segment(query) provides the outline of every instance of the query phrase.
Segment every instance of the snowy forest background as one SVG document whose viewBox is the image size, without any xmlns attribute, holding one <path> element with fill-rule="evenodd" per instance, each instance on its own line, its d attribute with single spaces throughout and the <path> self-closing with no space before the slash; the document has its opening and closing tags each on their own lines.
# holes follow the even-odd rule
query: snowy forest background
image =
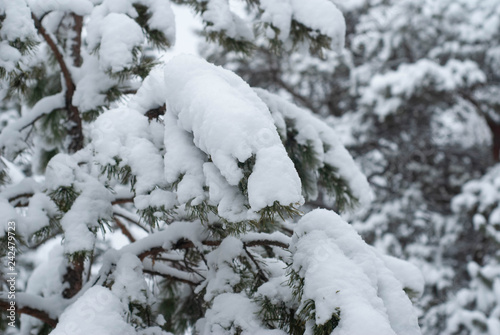
<svg viewBox="0 0 500 335">
<path fill-rule="evenodd" d="M 16 222 L 17 309 L 16 328 L 8 326 L 7 266 L 0 267 L 0 332 L 7 334 L 293 334 L 500 334 L 500 97 L 500 3 L 496 0 L 234 0 L 0 0 L 0 235 L 2 259 L 8 260 L 8 221 Z M 199 57 L 168 54 L 174 43 L 180 44 L 178 8 L 190 8 L 193 18 L 201 23 Z"/>
</svg>

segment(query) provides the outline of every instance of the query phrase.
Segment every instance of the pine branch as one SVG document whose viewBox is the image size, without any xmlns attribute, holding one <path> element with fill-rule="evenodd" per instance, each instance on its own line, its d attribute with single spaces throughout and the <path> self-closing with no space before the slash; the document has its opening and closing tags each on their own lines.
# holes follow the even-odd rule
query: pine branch
<svg viewBox="0 0 500 335">
<path fill-rule="evenodd" d="M 84 138 L 82 128 L 82 120 L 78 108 L 72 104 L 72 101 L 75 90 L 75 86 L 72 80 L 70 72 L 65 62 L 62 54 L 54 41 L 44 28 L 40 20 L 32 13 L 32 18 L 35 23 L 35 26 L 38 32 L 47 43 L 55 57 L 61 69 L 66 86 L 65 99 L 66 108 L 68 113 L 68 123 L 69 125 L 68 134 L 71 139 L 68 149 L 70 153 L 74 153 L 83 148 Z"/>
</svg>

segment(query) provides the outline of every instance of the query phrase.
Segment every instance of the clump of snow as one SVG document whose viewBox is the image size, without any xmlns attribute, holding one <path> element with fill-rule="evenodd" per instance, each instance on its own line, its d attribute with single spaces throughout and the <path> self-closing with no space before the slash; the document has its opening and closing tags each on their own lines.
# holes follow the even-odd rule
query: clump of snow
<svg viewBox="0 0 500 335">
<path fill-rule="evenodd" d="M 199 293 L 202 289 L 206 288 L 204 299 L 208 302 L 226 292 L 232 292 L 234 286 L 240 282 L 241 278 L 239 274 L 234 271 L 233 267 L 236 266 L 233 262 L 243 251 L 243 243 L 238 239 L 234 237 L 227 237 L 222 242 L 219 247 L 206 256 L 208 269 L 206 281 L 195 289 Z"/>
<path fill-rule="evenodd" d="M 66 335 L 70 334 L 77 335 L 97 334 L 106 335 L 136 335 L 135 329 L 125 321 L 126 312 L 119 298 L 109 290 L 100 286 L 94 286 L 87 290 L 85 293 L 63 312 L 56 327 L 50 334 L 53 335 Z"/>
<path fill-rule="evenodd" d="M 383 335 L 396 334 L 403 335 L 420 334 L 416 314 L 408 297 L 403 290 L 403 285 L 386 265 L 381 255 L 373 248 L 366 244 L 350 225 L 333 212 L 324 210 L 316 210 L 305 215 L 298 223 L 290 248 L 293 255 L 292 268 L 304 279 L 303 302 L 311 299 L 315 302 L 316 324 L 321 325 L 331 319 L 332 315 L 340 311 L 340 321 L 332 334 L 379 334 Z"/>
<path fill-rule="evenodd" d="M 103 166 L 109 165 L 116 166 L 116 158 L 120 159 L 118 166 L 120 168 L 130 166 L 132 172 L 136 177 L 135 189 L 137 194 L 144 194 L 158 186 L 164 185 L 163 176 L 163 159 L 158 149 L 152 141 L 150 124 L 145 116 L 134 110 L 122 107 L 117 109 L 111 110 L 103 114 L 94 122 L 91 134 L 93 140 L 92 145 L 95 152 L 95 161 Z"/>
<path fill-rule="evenodd" d="M 346 27 L 344 18 L 342 14 L 332 2 L 327 0 L 310 0 L 306 2 L 299 0 L 261 0 L 261 7 L 263 10 L 262 20 L 270 24 L 279 29 L 279 33 L 278 37 L 281 41 L 285 41 L 290 35 L 291 24 L 292 20 L 296 21 L 331 38 L 332 42 L 331 45 L 333 49 L 340 50 L 344 45 Z"/>
<path fill-rule="evenodd" d="M 88 34 L 87 38 L 90 49 L 99 48 L 99 60 L 101 70 L 106 71 L 118 72 L 132 66 L 134 61 L 134 49 L 141 45 L 144 41 L 144 36 L 141 27 L 131 18 L 125 14 L 121 13 L 110 13 L 104 17 L 98 18 L 92 15 L 88 27 Z"/>
<path fill-rule="evenodd" d="M 0 36 L 1 40 L 14 41 L 18 39 L 25 42 L 27 38 L 35 38 L 37 34 L 31 16 L 31 1 L 29 9 L 25 0 L 20 0 L 16 1 L 2 1 L 0 4 L 0 15 L 5 15 L 0 30 Z"/>
<path fill-rule="evenodd" d="M 214 300 L 210 309 L 207 310 L 204 319 L 199 320 L 196 325 L 196 329 L 199 333 L 204 335 L 213 334 L 233 334 L 239 329 L 242 334 L 249 335 L 253 334 L 272 335 L 284 335 L 285 332 L 278 330 L 269 330 L 264 328 L 257 316 L 259 309 L 258 305 L 243 294 L 224 293 L 217 296 Z"/>
<path fill-rule="evenodd" d="M 277 124 L 281 124 L 280 129 L 282 136 L 286 137 L 286 126 L 283 120 L 287 119 L 293 122 L 298 133 L 296 138 L 301 144 L 312 143 L 316 159 L 319 161 L 319 167 L 326 165 L 330 165 L 338 170 L 338 175 L 346 181 L 352 193 L 358 199 L 363 206 L 371 202 L 373 194 L 366 178 L 357 166 L 351 156 L 338 139 L 333 129 L 307 111 L 298 107 L 278 96 L 261 89 L 254 89 L 259 96 L 269 107 Z M 317 189 L 314 193 L 309 194 L 310 198 L 315 199 L 317 196 Z"/>
<path fill-rule="evenodd" d="M 65 249 L 65 253 L 70 254 L 81 251 L 89 251 L 94 249 L 95 235 L 93 232 L 99 228 L 98 224 L 98 220 L 103 219 L 110 219 L 112 212 L 111 202 L 114 198 L 110 191 L 101 183 L 96 179 L 83 171 L 78 165 L 74 156 L 59 154 L 52 158 L 47 166 L 45 183 L 48 187 L 48 192 L 57 192 L 61 188 L 73 189 L 78 196 L 72 205 L 69 211 L 65 213 L 60 222 L 65 234 L 64 245 Z"/>
<path fill-rule="evenodd" d="M 112 276 L 113 282 L 112 291 L 122 302 L 124 309 L 128 307 L 129 303 L 134 303 L 144 305 L 150 305 L 154 302 L 154 298 L 149 290 L 143 274 L 143 265 L 138 257 L 129 253 L 125 253 L 120 257 Z"/>
<path fill-rule="evenodd" d="M 248 198 L 252 210 L 257 211 L 277 201 L 284 205 L 301 202 L 300 179 L 283 147 L 267 107 L 242 79 L 233 73 L 194 57 L 185 56 L 172 59 L 165 67 L 167 110 L 176 117 L 178 127 L 189 134 L 183 142 L 188 146 L 188 139 L 191 135 L 193 144 L 207 155 L 230 186 L 236 186 L 243 177 L 243 171 L 238 166 L 238 162 L 244 162 L 255 155 L 256 159 L 255 168 L 248 181 Z M 186 170 L 184 162 L 165 160 L 166 169 L 173 176 L 180 175 Z M 261 170 L 266 167 L 280 169 L 279 174 L 268 170 L 265 175 Z M 188 163 L 199 166 L 202 158 L 198 154 L 197 162 Z M 169 120 L 169 125 L 173 125 L 175 120 Z M 266 189 L 261 188 L 266 183 Z M 269 178 L 270 172 L 273 178 Z"/>
<path fill-rule="evenodd" d="M 208 0 L 206 3 L 206 9 L 202 14 L 202 19 L 208 23 L 206 27 L 207 32 L 222 32 L 229 37 L 238 40 L 252 40 L 254 36 L 249 24 L 242 19 L 238 15 L 231 11 L 228 0 Z"/>
</svg>

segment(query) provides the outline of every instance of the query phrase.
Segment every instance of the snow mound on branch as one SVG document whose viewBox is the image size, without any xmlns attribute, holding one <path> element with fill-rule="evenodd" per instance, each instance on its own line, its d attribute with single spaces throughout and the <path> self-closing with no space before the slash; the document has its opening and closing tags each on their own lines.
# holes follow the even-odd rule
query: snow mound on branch
<svg viewBox="0 0 500 335">
<path fill-rule="evenodd" d="M 233 334 L 240 330 L 242 335 L 250 335 L 254 334 L 269 335 L 283 335 L 286 333 L 278 329 L 272 330 L 265 329 L 257 317 L 259 310 L 259 306 L 254 302 L 249 299 L 243 294 L 224 293 L 217 296 L 214 300 L 211 308 L 206 313 L 205 318 L 197 322 L 196 329 L 200 335 L 205 335 L 214 334 L 219 335 L 224 334 Z"/>
<path fill-rule="evenodd" d="M 280 30 L 278 38 L 283 42 L 290 36 L 291 24 L 292 19 L 314 30 L 316 30 L 332 39 L 331 45 L 333 49 L 340 50 L 344 45 L 346 29 L 345 21 L 343 15 L 331 1 L 325 0 L 310 0 L 306 1 L 300 0 L 261 0 L 261 6 L 264 11 L 262 17 L 263 21 L 271 24 Z"/>
<path fill-rule="evenodd" d="M 255 156 L 255 164 L 248 181 L 248 199 L 252 210 L 257 211 L 278 201 L 282 206 L 302 202 L 300 179 L 282 144 L 269 111 L 267 107 L 244 81 L 232 72 L 210 64 L 203 60 L 188 55 L 172 59 L 165 67 L 165 75 L 167 110 L 178 119 L 169 121 L 169 132 L 175 125 L 183 131 L 191 134 L 195 146 L 208 155 L 229 186 L 236 186 L 244 176 L 243 170 L 238 166 L 238 162 L 242 163 Z M 165 169 L 170 180 L 186 172 L 186 163 L 178 160 L 165 160 Z M 198 169 L 201 161 L 192 163 Z M 189 141 L 183 140 L 186 145 L 193 145 Z"/>
<path fill-rule="evenodd" d="M 107 71 L 118 72 L 132 66 L 139 48 L 145 41 L 143 31 L 141 27 L 135 20 L 139 15 L 133 5 L 138 3 L 149 7 L 147 25 L 151 31 L 155 30 L 163 33 L 171 45 L 175 42 L 175 18 L 170 5 L 170 1 L 160 0 L 141 0 L 137 1 L 127 0 L 105 0 L 100 5 L 95 7 L 90 16 L 87 31 L 87 40 L 90 49 L 98 49 L 99 60 L 101 69 Z"/>
<path fill-rule="evenodd" d="M 252 30 L 247 22 L 231 11 L 228 0 L 208 0 L 206 3 L 206 9 L 202 14 L 202 19 L 208 23 L 206 27 L 207 32 L 222 32 L 229 37 L 238 40 L 253 40 L 254 36 Z"/>
<path fill-rule="evenodd" d="M 56 328 L 49 334 L 54 335 L 68 335 L 66 334 L 79 335 L 95 334 L 106 335 L 136 335 L 135 329 L 125 321 L 126 312 L 119 298 L 109 290 L 103 287 L 95 286 L 86 291 L 74 304 L 67 308 L 60 317 Z"/>
<path fill-rule="evenodd" d="M 148 119 L 143 115 L 134 110 L 127 108 L 120 108 L 108 111 L 100 116 L 95 122 L 91 134 L 93 140 L 92 144 L 95 152 L 95 158 L 96 162 L 103 166 L 116 164 L 115 158 L 121 159 L 119 166 L 122 167 L 129 165 L 136 178 L 135 190 L 137 194 L 144 194 L 151 190 L 156 186 L 164 184 L 163 179 L 163 159 L 158 149 L 152 141 L 153 126 L 148 123 Z M 165 204 L 165 206 L 171 207 L 174 204 Z"/>
<path fill-rule="evenodd" d="M 356 335 L 373 334 L 387 335 L 394 334 L 403 335 L 420 334 L 417 318 L 409 299 L 403 290 L 403 286 L 391 270 L 385 265 L 383 257 L 373 248 L 366 244 L 350 225 L 333 212 L 325 210 L 316 210 L 304 216 L 298 223 L 290 248 L 293 255 L 293 268 L 304 281 L 302 302 L 315 301 L 316 324 L 321 325 L 329 320 L 340 310 L 340 320 L 332 335 Z"/>
<path fill-rule="evenodd" d="M 353 194 L 360 202 L 363 205 L 369 204 L 374 196 L 366 178 L 357 166 L 351 156 L 338 139 L 333 129 L 307 111 L 298 107 L 278 96 L 270 93 L 262 89 L 254 89 L 258 95 L 269 107 L 277 124 L 281 124 L 280 126 L 281 130 L 287 129 L 283 119 L 293 120 L 298 133 L 296 137 L 303 144 L 308 142 L 313 143 L 316 159 L 322 164 L 327 164 L 337 169 L 339 176 L 345 180 Z"/>
<path fill-rule="evenodd" d="M 55 11 L 71 12 L 81 16 L 89 14 L 93 10 L 93 5 L 91 1 L 87 0 L 28 0 L 28 4 L 35 15 L 39 18 L 43 16 L 44 14 Z"/>
</svg>

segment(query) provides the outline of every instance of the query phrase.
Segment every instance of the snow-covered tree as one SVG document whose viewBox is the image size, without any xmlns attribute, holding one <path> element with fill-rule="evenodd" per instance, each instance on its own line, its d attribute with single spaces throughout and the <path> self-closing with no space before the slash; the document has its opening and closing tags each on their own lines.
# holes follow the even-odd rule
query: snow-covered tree
<svg viewBox="0 0 500 335">
<path fill-rule="evenodd" d="M 3 121 L 0 136 L 0 226 L 2 254 L 9 261 L 15 251 L 17 290 L 14 301 L 9 296 L 10 286 L 3 284 L 0 299 L 2 311 L 15 301 L 16 311 L 22 315 L 15 323 L 23 334 L 162 334 L 191 332 L 201 334 L 420 334 L 410 298 L 423 290 L 419 271 L 407 263 L 384 255 L 365 243 L 350 225 L 332 211 L 314 210 L 302 216 L 304 199 L 314 199 L 320 194 L 329 195 L 339 211 L 369 202 L 372 194 L 367 182 L 332 128 L 306 110 L 264 90 L 252 88 L 234 73 L 192 56 L 178 56 L 163 64 L 158 53 L 175 42 L 175 17 L 168 0 L 16 0 L 0 0 L 0 66 Z M 228 49 L 246 53 L 264 40 L 269 48 L 288 51 L 305 48 L 320 56 L 329 49 L 339 50 L 344 44 L 345 24 L 341 12 L 329 0 L 299 1 L 246 1 L 250 15 L 244 18 L 236 16 L 227 0 L 189 1 L 176 0 L 177 4 L 191 6 L 204 22 L 204 35 Z M 2 316 L 1 325 L 8 334 L 14 331 L 10 319 Z M 14 225 L 16 248 L 8 244 L 11 239 Z M 3 266 L 0 271 L 3 277 L 10 272 Z"/>
</svg>

